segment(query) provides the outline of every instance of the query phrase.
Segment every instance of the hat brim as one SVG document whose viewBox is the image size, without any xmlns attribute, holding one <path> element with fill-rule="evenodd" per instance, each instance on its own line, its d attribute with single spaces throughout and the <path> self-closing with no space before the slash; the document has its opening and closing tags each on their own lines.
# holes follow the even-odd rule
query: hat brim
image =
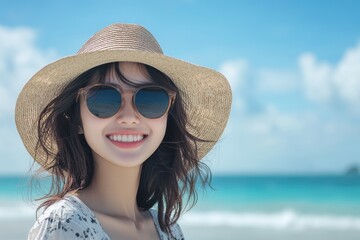
<svg viewBox="0 0 360 240">
<path fill-rule="evenodd" d="M 54 97 L 58 95 L 65 85 L 73 80 L 82 73 L 96 66 L 112 62 L 136 62 L 149 65 L 169 76 L 182 93 L 189 122 L 187 126 L 188 131 L 200 139 L 208 140 L 211 142 L 201 142 L 198 146 L 198 155 L 199 159 L 203 158 L 213 147 L 220 137 L 226 125 L 230 112 L 232 96 L 230 87 L 225 77 L 216 71 L 179 60 L 159 53 L 155 53 L 133 50 L 106 50 L 80 54 L 63 58 L 52 63 L 46 66 L 34 75 L 24 87 L 17 100 L 15 113 L 16 125 L 26 149 L 39 164 L 44 165 L 45 157 L 40 155 L 35 155 L 35 150 L 38 139 L 37 128 L 37 123 L 38 117 L 43 109 Z"/>
</svg>

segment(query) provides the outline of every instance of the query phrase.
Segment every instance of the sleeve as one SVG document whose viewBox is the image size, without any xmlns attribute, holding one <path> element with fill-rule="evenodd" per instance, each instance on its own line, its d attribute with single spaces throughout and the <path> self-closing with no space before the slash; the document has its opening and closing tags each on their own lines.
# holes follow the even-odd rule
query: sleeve
<svg viewBox="0 0 360 240">
<path fill-rule="evenodd" d="M 83 224 L 80 220 L 74 216 L 76 215 L 68 214 L 61 214 L 53 213 L 48 216 L 38 220 L 34 225 L 30 231 L 28 236 L 28 240 L 50 240 L 73 239 L 95 239 L 89 227 Z"/>
</svg>

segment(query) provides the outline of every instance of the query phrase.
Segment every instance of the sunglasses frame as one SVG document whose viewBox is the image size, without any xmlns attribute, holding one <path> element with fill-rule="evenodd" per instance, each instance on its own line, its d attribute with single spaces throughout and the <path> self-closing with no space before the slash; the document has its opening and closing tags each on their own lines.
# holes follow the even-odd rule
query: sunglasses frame
<svg viewBox="0 0 360 240">
<path fill-rule="evenodd" d="M 78 102 L 78 100 L 81 95 L 84 95 L 84 100 L 86 101 L 86 105 L 90 113 L 95 116 L 99 118 L 109 118 L 115 115 L 121 110 L 124 104 L 124 92 L 125 92 L 118 84 L 106 83 L 98 83 L 96 84 L 90 85 L 83 88 L 80 88 L 77 94 L 76 98 L 76 102 Z M 170 90 L 166 88 L 159 85 L 152 84 L 148 84 L 135 89 L 136 90 L 130 90 L 132 93 L 132 106 L 136 113 L 147 119 L 156 119 L 160 118 L 166 114 L 172 106 L 174 104 L 176 96 L 176 92 Z M 112 115 L 108 117 L 100 117 L 93 114 L 90 110 L 87 103 L 87 96 L 89 91 L 93 88 L 100 86 L 110 87 L 116 90 L 120 94 L 121 98 L 121 104 L 118 108 L 116 112 Z M 138 109 L 136 106 L 135 101 L 135 97 L 137 93 L 141 90 L 147 88 L 159 88 L 167 92 L 169 99 L 167 108 L 161 116 L 153 118 L 146 117 L 138 111 Z"/>
</svg>

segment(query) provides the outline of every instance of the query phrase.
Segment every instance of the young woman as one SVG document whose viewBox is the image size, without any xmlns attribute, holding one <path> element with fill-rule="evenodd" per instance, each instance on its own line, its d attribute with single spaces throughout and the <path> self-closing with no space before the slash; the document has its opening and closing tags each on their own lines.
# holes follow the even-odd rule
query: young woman
<svg viewBox="0 0 360 240">
<path fill-rule="evenodd" d="M 190 64 L 164 55 L 155 38 L 143 27 L 130 24 L 113 24 L 99 31 L 86 42 L 76 55 L 64 58 L 49 64 L 32 77 L 20 93 L 16 108 L 16 121 L 17 127 L 26 148 L 40 166 L 52 176 L 52 188 L 38 208 L 45 208 L 29 232 L 29 239 L 185 239 L 177 222 L 188 202 L 191 206 L 196 203 L 196 182 L 199 178 L 204 185 L 210 181 L 210 170 L 200 161 L 218 140 L 225 127 L 229 114 L 231 102 L 231 91 L 225 78 L 216 71 Z"/>
</svg>

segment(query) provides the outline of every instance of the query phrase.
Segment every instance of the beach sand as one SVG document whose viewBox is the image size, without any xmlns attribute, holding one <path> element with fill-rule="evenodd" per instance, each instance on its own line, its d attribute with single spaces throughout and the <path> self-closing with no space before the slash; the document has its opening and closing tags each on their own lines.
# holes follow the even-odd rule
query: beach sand
<svg viewBox="0 0 360 240">
<path fill-rule="evenodd" d="M 0 239 L 13 240 L 26 240 L 30 228 L 31 228 L 35 221 L 35 219 L 27 218 L 25 219 L 19 219 L 1 220 L 0 223 Z"/>
<path fill-rule="evenodd" d="M 182 229 L 187 240 L 203 239 L 214 240 L 225 240 L 229 239 L 242 240 L 242 239 L 247 240 L 251 239 L 252 240 L 305 240 L 359 240 L 360 231 L 334 231 L 312 230 L 299 231 L 281 230 L 274 230 L 266 229 L 266 230 L 246 228 L 224 227 L 198 227 L 182 226 Z"/>
<path fill-rule="evenodd" d="M 214 240 L 251 240 L 297 240 L 358 240 L 360 235 L 360 231 L 328 231 L 326 232 L 322 230 L 307 230 L 299 231 L 262 229 L 248 228 L 222 227 L 201 227 L 181 226 L 186 240 L 197 240 L 201 239 Z"/>
<path fill-rule="evenodd" d="M 181 225 L 186 240 L 199 240 L 203 239 L 212 240 L 250 240 L 296 240 L 358 240 L 360 235 L 360 231 L 338 231 L 308 230 L 299 231 L 291 230 L 256 229 L 254 228 L 241 228 L 217 226 L 212 227 L 208 226 L 204 227 L 198 226 Z M 29 230 L 34 223 L 34 219 L 16 219 L 7 221 L 1 220 L 0 223 L 0 229 L 1 239 L 12 240 L 22 240 L 27 239 L 27 235 Z"/>
</svg>

